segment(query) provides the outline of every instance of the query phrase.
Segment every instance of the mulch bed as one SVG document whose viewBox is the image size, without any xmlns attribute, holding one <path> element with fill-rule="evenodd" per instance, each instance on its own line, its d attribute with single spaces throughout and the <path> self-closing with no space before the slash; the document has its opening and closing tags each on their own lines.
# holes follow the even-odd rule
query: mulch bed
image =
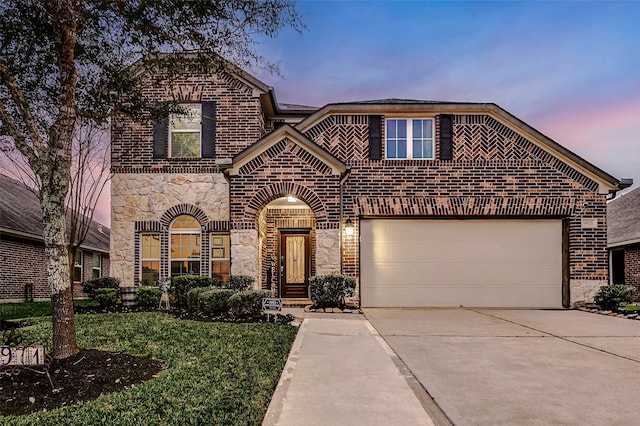
<svg viewBox="0 0 640 426">
<path fill-rule="evenodd" d="M 25 414 L 79 404 L 95 399 L 103 395 L 133 387 L 155 377 L 163 368 L 162 362 L 148 357 L 142 357 L 114 352 L 85 349 L 78 354 L 63 360 L 51 360 L 49 372 L 54 388 L 42 368 L 30 370 L 25 368 L 17 375 L 7 375 L 6 367 L 0 369 L 0 416 Z M 212 316 L 175 307 L 168 311 L 154 307 L 125 307 L 117 305 L 110 307 L 75 307 L 75 313 L 91 314 L 108 313 L 123 313 L 156 311 L 167 312 L 181 319 L 204 321 L 249 322 L 267 322 L 266 316 L 247 318 L 235 318 L 228 316 Z M 270 322 L 286 324 L 294 320 L 292 315 L 270 315 Z M 29 324 L 3 320 L 0 330 L 7 330 Z"/>
<path fill-rule="evenodd" d="M 44 368 L 32 369 L 23 368 L 19 375 L 6 375 L 0 368 L 0 415 L 18 415 L 59 408 L 63 406 L 76 405 L 95 399 L 102 395 L 133 387 L 155 377 L 163 368 L 162 362 L 148 357 L 133 356 L 126 354 L 89 349 L 62 360 L 52 360 L 49 369 L 51 382 L 44 372 Z"/>
</svg>

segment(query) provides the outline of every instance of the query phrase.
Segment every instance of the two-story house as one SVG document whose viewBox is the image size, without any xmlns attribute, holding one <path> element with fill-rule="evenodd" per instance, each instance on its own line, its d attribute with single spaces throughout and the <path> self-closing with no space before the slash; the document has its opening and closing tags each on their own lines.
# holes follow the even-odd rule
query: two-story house
<svg viewBox="0 0 640 426">
<path fill-rule="evenodd" d="M 241 70 L 207 73 L 187 70 L 173 85 L 161 89 L 150 87 L 145 94 L 154 102 L 176 100 L 190 112 L 147 124 L 119 118 L 112 125 L 111 273 L 128 285 L 186 273 L 210 276 L 254 275 L 258 287 L 271 289 L 282 298 L 307 298 L 309 276 L 339 272 L 356 277 L 362 307 L 442 306 L 566 307 L 577 301 L 590 299 L 595 290 L 608 281 L 606 197 L 627 184 L 597 168 L 494 104 L 389 99 L 373 101 L 329 104 L 319 109 L 278 103 L 273 89 Z"/>
</svg>

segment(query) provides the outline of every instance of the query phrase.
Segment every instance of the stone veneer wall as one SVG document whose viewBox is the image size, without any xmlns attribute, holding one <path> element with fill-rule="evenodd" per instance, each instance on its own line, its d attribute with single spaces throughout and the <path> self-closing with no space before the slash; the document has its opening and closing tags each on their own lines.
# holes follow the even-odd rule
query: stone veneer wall
<svg viewBox="0 0 640 426">
<path fill-rule="evenodd" d="M 258 236 L 258 231 L 254 229 L 248 230 L 231 230 L 231 275 L 247 275 L 257 278 L 253 286 L 258 289 L 262 279 L 260 269 L 260 254 Z"/>
<path fill-rule="evenodd" d="M 157 231 L 166 230 L 166 225 L 163 220 L 170 209 L 184 205 L 193 206 L 193 210 L 200 210 L 206 217 L 206 221 L 213 223 L 227 223 L 228 230 L 229 212 L 228 183 L 222 174 L 218 173 L 209 174 L 191 173 L 174 174 L 162 173 L 153 174 L 137 173 L 115 174 L 111 181 L 111 276 L 121 278 L 121 286 L 131 286 L 136 282 L 139 273 L 136 269 L 136 223 L 146 225 L 148 230 Z M 214 228 L 204 226 L 205 232 Z"/>
</svg>

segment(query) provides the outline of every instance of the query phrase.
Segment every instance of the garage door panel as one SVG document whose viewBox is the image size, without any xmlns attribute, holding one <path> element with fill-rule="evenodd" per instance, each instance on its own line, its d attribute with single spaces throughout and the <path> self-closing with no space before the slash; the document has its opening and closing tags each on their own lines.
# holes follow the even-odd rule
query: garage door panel
<svg viewBox="0 0 640 426">
<path fill-rule="evenodd" d="M 361 297 L 363 306 L 397 307 L 438 306 L 521 307 L 560 307 L 562 298 L 562 226 L 559 220 L 381 220 L 361 220 Z"/>
</svg>

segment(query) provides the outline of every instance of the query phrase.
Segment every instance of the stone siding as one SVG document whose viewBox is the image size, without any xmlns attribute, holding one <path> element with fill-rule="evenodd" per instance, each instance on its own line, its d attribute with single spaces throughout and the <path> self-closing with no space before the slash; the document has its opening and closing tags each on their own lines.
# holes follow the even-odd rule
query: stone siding
<svg viewBox="0 0 640 426">
<path fill-rule="evenodd" d="M 111 274 L 121 279 L 123 286 L 131 286 L 138 280 L 139 256 L 137 248 L 139 241 L 137 235 L 144 231 L 160 232 L 168 240 L 168 227 L 171 220 L 180 214 L 187 213 L 198 217 L 203 227 L 202 264 L 203 271 L 208 271 L 208 258 L 206 254 L 208 238 L 206 231 L 228 230 L 229 212 L 228 183 L 222 174 L 201 174 L 197 173 L 183 174 L 170 174 L 166 173 L 150 174 L 115 174 L 111 179 Z M 168 254 L 165 250 L 162 254 L 161 276 L 168 276 Z"/>
</svg>

